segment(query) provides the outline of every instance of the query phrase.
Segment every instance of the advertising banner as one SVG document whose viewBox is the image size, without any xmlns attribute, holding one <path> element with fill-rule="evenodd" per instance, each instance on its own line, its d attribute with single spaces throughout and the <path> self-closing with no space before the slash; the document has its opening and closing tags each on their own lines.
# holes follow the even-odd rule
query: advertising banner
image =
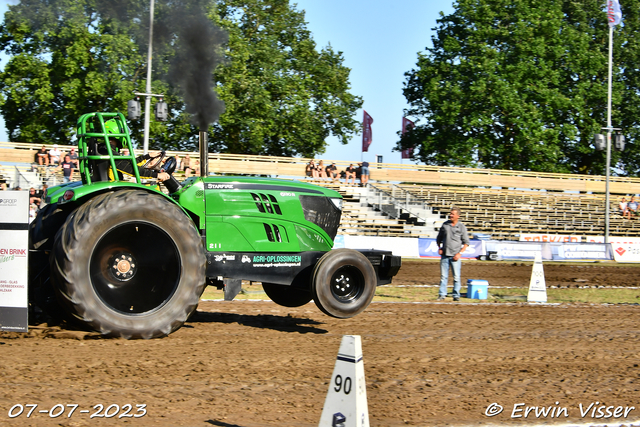
<svg viewBox="0 0 640 427">
<path fill-rule="evenodd" d="M 524 260 L 534 260 L 537 253 L 540 253 L 543 260 L 551 260 L 552 258 L 551 250 L 549 244 L 540 242 L 539 243 L 527 242 L 490 241 L 486 242 L 486 252 L 494 252 L 503 259 Z"/>
<path fill-rule="evenodd" d="M 600 260 L 612 260 L 614 259 L 611 245 L 602 243 L 575 243 L 569 244 L 555 243 L 551 243 L 552 260 L 563 261 L 583 260 L 587 261 Z"/>
<path fill-rule="evenodd" d="M 419 256 L 422 258 L 440 258 L 438 251 L 439 249 L 435 238 L 419 238 Z M 462 258 L 475 258 L 486 253 L 484 247 L 485 241 L 475 239 L 471 239 L 469 246 L 462 255 Z"/>
<path fill-rule="evenodd" d="M 534 260 L 537 253 L 540 253 L 542 260 L 567 261 L 580 261 L 613 260 L 613 254 L 611 245 L 592 243 L 558 243 L 538 242 L 540 243 L 488 241 L 487 244 L 487 252 L 495 252 L 503 259 L 507 260 L 511 259 L 516 260 Z"/>
<path fill-rule="evenodd" d="M 612 250 L 614 258 L 616 262 L 627 263 L 640 263 L 640 243 L 611 243 Z"/>
<path fill-rule="evenodd" d="M 0 196 L 0 330 L 23 332 L 28 332 L 28 293 L 27 289 L 28 277 L 28 233 L 29 211 L 29 194 L 25 191 L 1 191 Z"/>
<path fill-rule="evenodd" d="M 577 243 L 581 242 L 581 236 L 569 235 L 560 235 L 537 233 L 539 234 L 530 234 L 524 233 L 520 235 L 519 241 L 530 242 L 554 242 L 573 243 Z"/>
<path fill-rule="evenodd" d="M 625 263 L 640 263 L 640 237 L 630 237 L 610 236 L 609 241 L 615 261 Z M 604 243 L 604 236 L 588 236 L 586 241 L 591 242 Z"/>
</svg>

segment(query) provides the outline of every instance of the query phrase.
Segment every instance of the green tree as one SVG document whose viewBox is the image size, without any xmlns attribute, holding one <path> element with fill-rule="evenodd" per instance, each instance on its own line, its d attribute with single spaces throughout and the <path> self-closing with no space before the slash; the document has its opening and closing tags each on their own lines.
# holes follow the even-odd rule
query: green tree
<svg viewBox="0 0 640 427">
<path fill-rule="evenodd" d="M 305 24 L 303 12 L 298 11 L 285 0 L 156 0 L 154 25 L 152 93 L 164 93 L 171 112 L 170 121 L 163 123 L 151 120 L 150 145 L 152 149 L 196 149 L 198 125 L 197 103 L 189 84 L 192 73 L 180 81 L 175 77 L 194 72 L 180 67 L 190 58 L 184 55 L 185 46 L 194 45 L 193 17 L 198 14 L 228 31 L 228 43 L 222 48 L 208 44 L 211 53 L 222 57 L 222 65 L 210 71 L 209 82 L 226 106 L 217 123 L 209 125 L 211 150 L 234 153 L 313 156 L 324 151 L 326 137 L 331 133 L 346 143 L 350 135 L 358 131 L 358 123 L 351 118 L 363 101 L 350 93 L 349 69 L 342 65 L 343 56 L 329 47 L 318 50 Z M 90 111 L 126 111 L 126 102 L 137 92 L 145 92 L 148 21 L 148 0 L 22 0 L 16 5 L 11 5 L 0 28 L 0 47 L 10 58 L 0 76 L 0 106 L 11 140 L 44 143 L 67 143 L 72 139 L 77 116 Z M 142 141 L 142 124 L 142 120 L 129 122 L 134 141 Z M 194 42 L 202 47 L 204 39 Z"/>
<path fill-rule="evenodd" d="M 410 107 L 405 113 L 419 120 L 415 128 L 399 140 L 398 149 L 416 146 L 420 149 L 415 158 L 428 164 L 470 166 L 524 170 L 600 174 L 604 172 L 604 153 L 595 151 L 592 143 L 594 134 L 606 125 L 608 33 L 607 17 L 602 2 L 598 0 L 548 2 L 540 0 L 458 0 L 453 13 L 438 20 L 433 46 L 419 56 L 416 68 L 407 73 L 404 92 Z M 624 24 L 614 30 L 614 50 L 613 127 L 624 127 L 631 143 L 624 156 L 614 153 L 613 165 L 618 161 L 621 173 L 637 174 L 637 166 L 622 158 L 638 152 L 633 142 L 636 136 L 639 109 L 637 57 L 640 52 L 634 34 L 638 29 L 638 0 L 628 0 L 623 3 Z"/>
<path fill-rule="evenodd" d="M 304 15 L 290 6 L 288 0 L 220 0 L 218 4 L 219 24 L 229 31 L 227 62 L 217 69 L 218 91 L 226 106 L 226 111 L 215 128 L 215 139 L 219 151 L 290 156 L 299 154 L 309 157 L 324 152 L 325 140 L 332 133 L 346 145 L 350 135 L 358 130 L 358 123 L 352 119 L 363 100 L 349 93 L 349 69 L 343 66 L 343 54 L 334 52 L 330 46 L 318 51 L 305 24 Z"/>
<path fill-rule="evenodd" d="M 126 29 L 115 19 L 98 19 L 99 12 L 95 5 L 83 0 L 55 0 L 49 1 L 27 0 L 15 5 L 10 5 L 0 32 L 0 46 L 10 57 L 0 76 L 1 111 L 11 140 L 42 143 L 68 143 L 73 133 L 77 117 L 84 112 L 118 109 L 130 98 L 134 85 L 133 80 L 123 78 L 137 75 L 141 70 L 136 57 L 136 48 Z"/>
</svg>

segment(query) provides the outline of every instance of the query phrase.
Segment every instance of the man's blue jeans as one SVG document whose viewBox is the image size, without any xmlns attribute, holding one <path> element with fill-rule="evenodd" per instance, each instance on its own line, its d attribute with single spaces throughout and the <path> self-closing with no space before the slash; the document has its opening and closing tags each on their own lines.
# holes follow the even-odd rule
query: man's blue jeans
<svg viewBox="0 0 640 427">
<path fill-rule="evenodd" d="M 461 258 L 456 261 L 455 262 L 452 256 L 442 256 L 440 262 L 441 274 L 441 278 L 439 292 L 439 297 L 446 297 L 449 273 L 450 268 L 453 273 L 454 284 L 453 293 L 454 298 L 460 298 L 461 282 Z"/>
</svg>

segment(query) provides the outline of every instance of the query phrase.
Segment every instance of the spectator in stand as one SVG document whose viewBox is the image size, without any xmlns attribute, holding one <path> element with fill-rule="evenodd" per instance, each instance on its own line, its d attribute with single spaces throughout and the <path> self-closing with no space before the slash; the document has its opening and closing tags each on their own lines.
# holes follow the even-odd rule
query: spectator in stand
<svg viewBox="0 0 640 427">
<path fill-rule="evenodd" d="M 39 210 L 38 206 L 34 204 L 30 204 L 29 215 L 29 223 L 31 223 L 36 217 Z"/>
<path fill-rule="evenodd" d="M 46 198 L 46 194 L 48 187 L 48 185 L 47 184 L 43 184 L 41 190 L 37 191 L 36 193 L 38 197 L 42 200 L 43 200 Z"/>
<path fill-rule="evenodd" d="M 43 166 L 49 166 L 50 163 L 49 158 L 49 154 L 47 151 L 45 146 L 43 145 L 41 149 L 36 153 L 35 158 L 34 160 L 37 161 L 38 165 Z"/>
<path fill-rule="evenodd" d="M 64 183 L 68 183 L 71 181 L 71 177 L 74 169 L 75 169 L 74 163 L 72 163 L 69 155 L 65 155 L 64 161 L 55 169 L 57 170 L 62 169 L 63 171 L 63 181 Z"/>
<path fill-rule="evenodd" d="M 352 165 L 354 164 L 350 164 L 349 167 L 346 168 L 345 173 L 345 183 L 347 183 L 348 184 L 350 179 L 352 179 L 352 182 L 355 186 L 356 174 L 356 168 Z"/>
<path fill-rule="evenodd" d="M 321 178 L 326 178 L 327 176 L 324 165 L 323 160 L 320 160 L 317 166 L 318 177 Z"/>
<path fill-rule="evenodd" d="M 181 163 L 181 167 L 185 174 L 185 178 L 189 178 L 191 175 L 193 171 L 191 165 L 191 160 L 189 154 L 188 154 L 183 158 Z"/>
<path fill-rule="evenodd" d="M 60 163 L 60 159 L 62 154 L 60 150 L 59 149 L 57 144 L 54 144 L 52 148 L 49 152 L 49 161 L 50 165 L 59 165 Z"/>
<path fill-rule="evenodd" d="M 29 188 L 29 201 L 30 205 L 35 205 L 39 207 L 41 202 L 41 198 L 34 187 Z"/>
<path fill-rule="evenodd" d="M 631 196 L 630 200 L 627 205 L 627 208 L 629 212 L 629 219 L 631 219 L 631 216 L 635 216 L 638 215 L 638 203 L 635 198 L 635 196 Z"/>
<path fill-rule="evenodd" d="M 78 169 L 78 155 L 74 148 L 71 148 L 69 154 L 68 153 L 71 162 L 74 164 L 74 168 Z"/>
<path fill-rule="evenodd" d="M 362 187 L 366 187 L 367 184 L 369 179 L 369 163 L 367 162 L 361 162 L 359 164 L 361 168 L 361 176 L 360 178 Z"/>
<path fill-rule="evenodd" d="M 327 166 L 325 170 L 327 177 L 331 178 L 334 182 L 338 180 L 338 174 L 337 167 L 335 163 L 330 164 L 332 165 Z"/>
<path fill-rule="evenodd" d="M 305 168 L 305 176 L 307 177 L 316 178 L 319 176 L 318 175 L 315 163 L 313 159 L 312 158 L 307 164 Z"/>
<path fill-rule="evenodd" d="M 628 216 L 628 219 L 630 219 L 630 213 L 627 206 L 628 204 L 626 197 L 622 197 L 622 198 L 619 204 L 619 212 L 622 217 L 625 218 Z"/>
</svg>

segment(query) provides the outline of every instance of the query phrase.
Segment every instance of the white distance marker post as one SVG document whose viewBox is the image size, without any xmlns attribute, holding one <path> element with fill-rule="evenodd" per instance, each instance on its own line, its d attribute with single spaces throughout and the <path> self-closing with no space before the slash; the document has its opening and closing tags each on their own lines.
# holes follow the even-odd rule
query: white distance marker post
<svg viewBox="0 0 640 427">
<path fill-rule="evenodd" d="M 543 269 L 541 253 L 537 252 L 535 256 L 535 261 L 534 261 L 527 300 L 529 302 L 534 302 L 547 303 L 547 296 L 545 278 Z"/>
<path fill-rule="evenodd" d="M 344 335 L 342 340 L 320 420 L 319 427 L 364 427 L 369 426 L 369 419 L 361 341 L 361 337 L 356 335 Z"/>
</svg>

